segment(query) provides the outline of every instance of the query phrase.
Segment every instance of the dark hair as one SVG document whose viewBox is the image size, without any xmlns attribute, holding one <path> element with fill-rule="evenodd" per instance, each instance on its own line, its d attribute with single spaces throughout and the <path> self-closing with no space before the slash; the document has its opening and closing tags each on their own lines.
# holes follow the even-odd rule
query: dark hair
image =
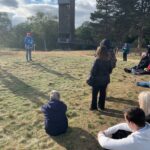
<svg viewBox="0 0 150 150">
<path fill-rule="evenodd" d="M 105 60 L 109 60 L 110 59 L 109 55 L 109 51 L 108 53 L 107 48 L 102 46 L 103 47 L 98 47 L 96 51 L 96 56 L 100 59 Z"/>
<path fill-rule="evenodd" d="M 103 39 L 100 43 L 100 47 L 104 47 L 103 46 L 107 48 L 108 50 L 112 48 L 112 46 L 110 40 L 106 39 Z"/>
<path fill-rule="evenodd" d="M 141 127 L 145 126 L 145 114 L 143 110 L 137 107 L 133 108 L 131 108 L 125 111 L 125 115 L 126 119 L 130 122 L 130 121 L 134 123 L 138 126 Z"/>
</svg>

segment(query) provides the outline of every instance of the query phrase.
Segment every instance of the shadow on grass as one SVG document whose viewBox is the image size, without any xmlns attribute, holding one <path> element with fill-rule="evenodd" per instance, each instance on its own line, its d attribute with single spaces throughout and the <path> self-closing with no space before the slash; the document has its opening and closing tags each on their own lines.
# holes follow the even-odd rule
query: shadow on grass
<svg viewBox="0 0 150 150">
<path fill-rule="evenodd" d="M 120 118 L 124 118 L 123 113 L 123 111 L 112 109 L 107 108 L 103 111 L 100 111 L 100 114 L 112 117 Z"/>
<path fill-rule="evenodd" d="M 107 101 L 115 102 L 120 103 L 121 103 L 133 106 L 138 106 L 138 102 L 133 101 L 133 100 L 126 99 L 120 98 L 110 97 L 106 99 L 108 100 Z"/>
<path fill-rule="evenodd" d="M 44 66 L 40 63 L 32 63 L 32 66 L 36 66 L 35 67 L 40 69 L 42 71 L 46 71 L 46 72 L 54 74 L 58 76 L 59 77 L 64 77 L 71 80 L 76 80 L 78 79 L 66 73 L 61 73 L 57 71 L 51 69 Z"/>
<path fill-rule="evenodd" d="M 19 79 L 11 73 L 8 72 L 8 71 L 1 69 L 0 77 L 2 80 L 1 82 L 14 94 L 18 96 L 23 97 L 35 103 L 39 106 L 40 106 L 44 103 L 41 102 L 41 99 L 48 99 L 49 97 L 45 95 L 43 94 L 45 93 L 43 93 L 22 81 L 22 80 Z"/>
<path fill-rule="evenodd" d="M 67 133 L 59 136 L 53 137 L 54 136 L 50 137 L 60 145 L 66 148 L 66 150 L 102 150 L 99 144 L 98 143 L 98 142 L 93 135 L 92 135 L 86 131 L 80 128 L 74 127 L 72 127 L 68 129 Z"/>
</svg>

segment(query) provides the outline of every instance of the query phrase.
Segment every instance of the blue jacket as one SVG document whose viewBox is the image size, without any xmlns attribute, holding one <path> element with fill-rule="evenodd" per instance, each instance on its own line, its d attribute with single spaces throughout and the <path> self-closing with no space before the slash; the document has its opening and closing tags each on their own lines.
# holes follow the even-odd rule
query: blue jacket
<svg viewBox="0 0 150 150">
<path fill-rule="evenodd" d="M 66 116 L 67 107 L 62 101 L 56 100 L 52 100 L 47 103 L 48 104 L 43 105 L 41 109 L 45 116 L 45 129 L 48 134 L 54 136 L 58 135 L 62 133 L 66 132 L 66 131 L 68 127 L 68 120 Z"/>
<path fill-rule="evenodd" d="M 33 46 L 33 42 L 34 44 L 33 39 L 31 36 L 26 36 L 24 39 L 25 48 L 32 48 Z"/>
</svg>

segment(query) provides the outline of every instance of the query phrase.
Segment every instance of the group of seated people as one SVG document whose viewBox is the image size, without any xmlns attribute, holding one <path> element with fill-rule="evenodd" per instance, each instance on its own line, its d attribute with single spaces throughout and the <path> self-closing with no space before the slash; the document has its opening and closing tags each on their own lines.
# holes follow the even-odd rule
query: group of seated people
<svg viewBox="0 0 150 150">
<path fill-rule="evenodd" d="M 125 121 L 124 123 L 120 123 L 98 133 L 98 141 L 101 146 L 104 150 L 149 150 L 150 148 L 150 91 L 144 91 L 139 94 L 138 98 L 139 106 L 141 107 L 135 107 L 128 109 L 124 112 L 124 117 Z M 57 136 L 66 132 L 67 132 L 68 126 L 68 119 L 66 115 L 67 107 L 65 103 L 61 101 L 59 92 L 55 90 L 53 90 L 50 94 L 50 98 L 49 102 L 41 107 L 41 111 L 44 113 L 45 119 L 45 130 L 48 135 L 53 136 Z M 144 55 L 143 53 L 140 63 L 136 66 L 130 69 L 125 69 L 126 72 L 130 72 L 136 74 L 142 69 L 148 73 L 149 72 L 150 74 L 150 67 L 148 71 L 144 68 L 148 68 L 150 64 L 150 50 Z M 140 86 L 145 86 L 150 87 L 150 81 L 148 82 L 138 82 L 137 85 Z"/>
<path fill-rule="evenodd" d="M 131 73 L 137 75 L 146 74 L 150 74 L 150 47 L 149 47 L 147 52 L 143 52 L 141 56 L 141 59 L 138 65 L 131 68 L 124 68 L 124 71 L 128 73 Z"/>
<path fill-rule="evenodd" d="M 107 129 L 108 130 L 100 131 L 98 134 L 98 141 L 100 145 L 105 149 L 103 150 L 141 150 L 149 150 L 150 146 L 150 95 L 150 91 L 144 91 L 139 94 L 138 99 L 139 104 L 140 108 L 136 107 L 132 108 L 129 109 L 124 112 L 125 123 L 121 123 Z M 68 120 L 66 115 L 67 107 L 60 99 L 60 95 L 58 91 L 53 90 L 50 94 L 50 100 L 47 104 L 43 105 L 41 109 L 44 114 L 45 118 L 45 130 L 48 135 L 52 136 L 56 136 L 62 134 L 66 132 L 68 127 Z"/>
<path fill-rule="evenodd" d="M 148 45 L 147 48 L 147 52 L 142 53 L 141 58 L 141 59 L 138 65 L 131 68 L 124 68 L 124 71 L 128 73 L 133 73 L 131 74 L 137 75 L 150 74 L 150 45 Z M 139 86 L 150 88 L 150 81 L 146 81 L 142 82 L 137 82 L 136 85 Z"/>
</svg>

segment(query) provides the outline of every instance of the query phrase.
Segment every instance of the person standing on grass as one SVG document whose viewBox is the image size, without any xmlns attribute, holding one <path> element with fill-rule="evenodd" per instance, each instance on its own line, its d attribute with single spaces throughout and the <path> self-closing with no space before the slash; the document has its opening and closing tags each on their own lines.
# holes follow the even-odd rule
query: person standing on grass
<svg viewBox="0 0 150 150">
<path fill-rule="evenodd" d="M 112 67 L 109 53 L 106 47 L 104 46 L 100 46 L 102 47 L 98 47 L 96 53 L 96 58 L 92 67 L 90 74 L 91 79 L 94 80 L 91 82 L 93 82 L 91 86 L 92 86 L 92 100 L 90 110 L 97 110 L 97 97 L 99 93 L 99 98 L 98 105 L 99 109 L 104 110 L 105 108 L 106 91 L 107 87 L 110 82 L 110 74 L 112 71 L 113 67 Z"/>
<path fill-rule="evenodd" d="M 26 52 L 26 58 L 27 62 L 30 61 L 32 61 L 32 55 L 31 54 L 33 47 L 34 42 L 30 32 L 28 32 L 25 37 L 24 39 L 24 43 Z"/>
<path fill-rule="evenodd" d="M 124 46 L 122 47 L 123 55 L 123 61 L 127 61 L 127 55 L 129 54 L 130 48 L 129 43 L 124 43 Z"/>
<path fill-rule="evenodd" d="M 121 123 L 107 129 L 98 133 L 98 141 L 100 145 L 104 148 L 103 150 L 143 150 L 149 150 L 150 148 L 150 124 L 145 121 L 145 114 L 143 110 L 137 107 L 136 108 L 132 108 L 128 110 L 124 113 L 124 116 L 126 123 Z M 123 130 L 127 131 L 132 132 L 131 134 L 124 138 L 120 139 L 113 139 L 111 138 L 112 134 L 119 130 Z"/>
<path fill-rule="evenodd" d="M 56 136 L 62 134 L 66 132 L 68 127 L 68 120 L 66 116 L 67 106 L 61 101 L 60 100 L 60 95 L 58 91 L 54 90 L 50 93 L 50 101 L 46 104 L 42 106 L 41 110 L 44 114 L 45 118 L 45 130 L 48 135 L 52 136 Z"/>
</svg>

